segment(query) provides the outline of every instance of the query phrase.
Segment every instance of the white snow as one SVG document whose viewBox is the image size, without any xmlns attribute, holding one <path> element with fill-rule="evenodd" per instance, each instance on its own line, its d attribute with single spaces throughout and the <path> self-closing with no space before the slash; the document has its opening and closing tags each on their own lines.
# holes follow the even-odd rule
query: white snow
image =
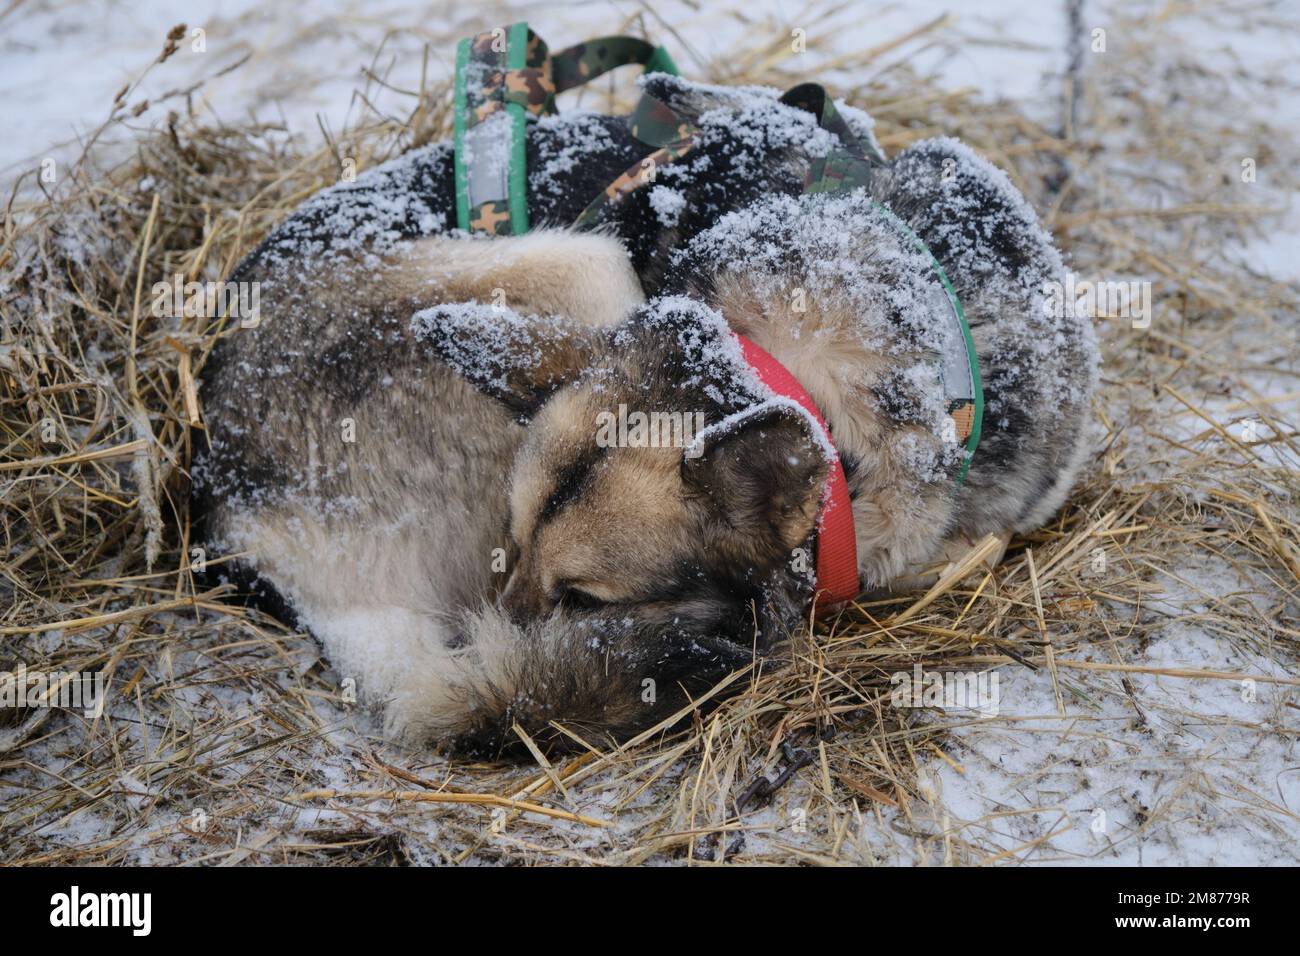
<svg viewBox="0 0 1300 956">
<path fill-rule="evenodd" d="M 167 31 L 180 22 L 191 28 L 176 54 L 148 77 L 127 105 L 152 104 L 132 125 L 143 127 L 186 105 L 183 96 L 166 96 L 206 79 L 193 104 L 230 120 L 255 117 L 319 141 L 318 119 L 335 132 L 363 108 L 352 92 L 364 83 L 362 69 L 372 67 L 397 89 L 414 90 L 424 69 L 434 79 L 451 75 L 456 38 L 524 16 L 555 49 L 588 37 L 617 32 L 643 8 L 633 0 L 617 0 L 600 6 L 480 3 L 471 7 L 397 0 L 335 0 L 310 6 L 237 0 L 192 0 L 180 8 L 163 0 L 94 0 L 71 6 L 52 0 L 27 0 L 0 13 L 0 102 L 22 105 L 6 111 L 6 135 L 0 142 L 0 187 L 51 157 L 62 163 L 75 156 L 75 143 L 107 118 L 114 95 L 161 51 Z M 848 4 L 832 16 L 773 0 L 748 3 L 744 21 L 721 6 L 670 0 L 656 5 L 646 29 L 663 36 L 685 74 L 694 74 L 700 63 L 728 56 L 738 39 L 766 35 L 788 39 L 795 28 L 806 32 L 806 53 L 791 53 L 791 68 L 812 73 L 846 49 L 871 47 L 951 12 L 954 22 L 939 33 L 943 42 L 893 51 L 882 58 L 881 69 L 905 58 L 921 71 L 936 70 L 954 87 L 970 85 L 1020 99 L 1041 96 L 1040 71 L 1051 68 L 1065 24 L 1056 4 L 1024 5 L 1001 0 L 969 15 L 941 0 L 883 3 L 869 12 Z M 373 102 L 381 109 L 401 102 L 400 94 L 372 88 Z M 600 95 L 598 89 L 565 94 L 567 104 L 589 104 Z M 194 29 L 204 29 L 202 53 L 195 49 Z M 826 79 L 852 83 L 862 79 L 829 73 Z M 663 22 L 671 25 L 677 37 L 667 35 Z M 219 74 L 247 57 L 239 69 Z"/>
</svg>

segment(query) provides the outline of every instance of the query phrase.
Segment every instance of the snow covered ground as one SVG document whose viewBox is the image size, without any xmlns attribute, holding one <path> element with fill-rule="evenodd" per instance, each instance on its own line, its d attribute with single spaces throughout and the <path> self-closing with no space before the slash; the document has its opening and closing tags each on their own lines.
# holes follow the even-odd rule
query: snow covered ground
<svg viewBox="0 0 1300 956">
<path fill-rule="evenodd" d="M 797 5 L 766 0 L 742 5 L 745 19 L 709 4 L 667 3 L 607 3 L 479 5 L 343 0 L 311 5 L 245 0 L 162 2 L 20 0 L 0 10 L 0 191 L 51 156 L 63 162 L 107 113 L 116 90 L 154 57 L 174 22 L 203 28 L 203 51 L 187 43 L 137 94 L 153 104 L 135 122 L 143 128 L 183 101 L 172 93 L 205 78 L 200 105 L 218 116 L 277 119 L 310 142 L 344 124 L 365 67 L 402 89 L 416 87 L 422 68 L 437 76 L 449 70 L 452 40 L 487 25 L 526 17 L 554 45 L 622 29 L 630 16 L 645 15 L 650 33 L 681 38 L 683 69 L 725 55 L 739 32 L 807 30 L 812 63 L 830 61 L 838 48 L 882 43 L 951 10 L 960 14 L 911 60 L 939 71 L 946 83 L 1016 100 L 1035 116 L 1053 116 L 1069 41 L 1065 4 L 1020 2 L 851 4 L 831 19 L 802 18 Z M 949 757 L 921 757 L 934 829 L 981 850 L 965 860 L 1007 858 L 1024 862 L 1171 865 L 1300 863 L 1300 724 L 1295 686 L 1142 674 L 1073 685 L 1062 715 L 1047 672 L 1002 668 L 999 716 L 989 719 L 956 717 Z M 1202 625 L 1202 614 L 1222 602 L 1252 601 L 1261 617 L 1280 614 L 1275 583 L 1251 578 L 1211 555 L 1154 570 L 1159 586 L 1145 612 L 1164 619 L 1132 664 L 1294 678 L 1273 656 Z M 1300 35 L 1295 30 L 1249 29 L 1247 12 L 1286 13 L 1285 4 L 1227 3 L 1214 27 L 1184 37 L 1208 69 L 1300 83 Z M 945 859 L 888 812 L 864 815 L 857 846 L 863 862 L 936 863 Z M 1276 282 L 1300 282 L 1300 217 L 1294 203 L 1269 236 L 1240 246 L 1240 262 Z M 347 774 L 366 765 L 353 747 L 367 729 L 348 730 L 354 715 L 324 706 L 323 714 L 342 728 L 319 752 L 326 785 L 344 787 Z M 1264 399 L 1296 392 L 1294 315 L 1290 337 L 1263 350 L 1283 349 L 1284 360 L 1247 378 Z M 786 824 L 788 810 L 813 783 L 798 779 L 778 804 L 752 820 L 777 843 L 800 844 Z M 1300 104 L 1291 96 L 1257 101 L 1260 117 L 1300 129 Z M 95 817 L 86 813 L 45 829 L 56 844 L 94 838 Z M 335 811 L 286 811 L 274 828 L 304 831 L 345 817 Z M 195 708 L 248 707 L 254 701 L 195 690 Z M 1208 404 L 1227 426 L 1238 426 L 1244 413 L 1229 398 Z M 1292 396 L 1272 403 L 1279 420 L 1300 422 L 1300 400 Z M 1186 438 L 1203 431 L 1205 422 L 1188 415 L 1164 431 Z M 1085 3 L 1084 26 L 1108 23 L 1106 6 Z M 144 832 L 138 836 L 143 858 L 167 859 Z M 1132 458 L 1157 444 L 1133 439 Z M 579 855 L 585 831 L 574 829 L 574 853 Z"/>
<path fill-rule="evenodd" d="M 416 88 L 423 68 L 433 77 L 450 72 L 455 40 L 488 24 L 527 18 L 554 47 L 622 29 L 628 19 L 646 9 L 636 2 L 432 4 L 398 0 L 333 0 L 309 5 L 231 0 L 187 0 L 183 5 L 156 0 L 87 0 L 78 4 L 52 0 L 22 0 L 0 12 L 0 97 L 5 105 L 6 135 L 0 145 L 0 185 L 49 156 L 61 157 L 106 117 L 114 94 L 159 52 L 168 29 L 183 22 L 190 30 L 177 55 L 143 84 L 138 97 L 156 104 L 139 118 L 139 126 L 161 118 L 182 101 L 168 96 L 208 77 L 199 102 L 227 121 L 252 116 L 265 121 L 282 120 L 291 131 L 318 138 L 318 116 L 328 129 L 342 128 L 365 68 L 372 68 L 400 90 Z M 659 2 L 645 19 L 651 34 L 666 34 L 670 24 L 683 67 L 724 58 L 740 34 L 767 33 L 782 37 L 799 28 L 807 34 L 810 59 L 829 60 L 837 49 L 884 43 L 962 6 L 931 0 L 847 6 L 830 19 L 809 13 L 803 4 L 761 0 L 744 5 L 744 21 L 724 5 Z M 1057 69 L 1065 23 L 1060 4 L 1009 4 L 1004 1 L 962 14 L 942 34 L 946 42 L 914 54 L 919 64 L 940 69 L 948 82 L 1022 100 L 1042 94 L 1041 70 Z M 247 58 L 247 63 L 223 77 L 218 74 Z"/>
</svg>

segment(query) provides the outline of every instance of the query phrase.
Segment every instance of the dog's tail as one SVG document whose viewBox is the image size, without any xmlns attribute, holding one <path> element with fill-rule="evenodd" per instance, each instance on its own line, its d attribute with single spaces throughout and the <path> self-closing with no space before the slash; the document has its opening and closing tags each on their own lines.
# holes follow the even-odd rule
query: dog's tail
<svg viewBox="0 0 1300 956">
<path fill-rule="evenodd" d="M 660 631 L 654 634 L 636 632 L 630 623 L 554 616 L 521 628 L 495 606 L 464 614 L 459 630 L 464 642 L 450 652 L 445 667 L 404 684 L 385 709 L 389 732 L 415 742 L 434 740 L 448 743 L 457 750 L 491 758 L 523 748 L 525 734 L 543 749 L 572 749 L 586 744 L 605 745 L 660 722 L 705 693 L 719 680 L 749 662 L 749 656 L 730 642 L 691 639 L 688 644 Z"/>
</svg>

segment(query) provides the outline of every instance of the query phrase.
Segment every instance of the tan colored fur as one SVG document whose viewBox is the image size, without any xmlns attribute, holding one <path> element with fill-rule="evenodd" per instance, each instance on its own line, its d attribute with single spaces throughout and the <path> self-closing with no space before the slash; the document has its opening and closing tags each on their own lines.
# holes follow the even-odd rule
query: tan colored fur
<svg viewBox="0 0 1300 956">
<path fill-rule="evenodd" d="M 434 237 L 416 241 L 405 248 L 390 278 L 393 295 L 424 303 L 475 301 L 506 306 L 522 314 L 557 315 L 595 326 L 613 325 L 626 316 L 630 309 L 643 300 L 640 284 L 621 245 L 607 237 L 540 230 L 520 236 L 489 239 L 454 239 Z"/>
<path fill-rule="evenodd" d="M 230 551 L 248 552 L 250 562 L 287 598 L 323 644 L 341 680 L 353 679 L 364 701 L 383 705 L 388 733 L 414 740 L 442 735 L 462 725 L 467 699 L 510 698 L 517 675 L 508 667 L 514 650 L 506 644 L 507 626 L 485 610 L 477 622 L 474 641 L 459 650 L 449 638 L 462 626 L 449 609 L 478 607 L 484 597 L 484 581 L 505 582 L 485 572 L 495 548 L 508 548 L 504 513 L 484 487 L 497 488 L 510 469 L 522 432 L 499 405 L 446 369 L 406 376 L 357 405 L 340 405 L 325 393 L 298 395 L 299 441 L 307 444 L 308 471 L 341 456 L 348 469 L 322 493 L 383 503 L 364 514 L 318 508 L 308 502 L 217 512 L 213 531 Z M 522 314 L 559 315 L 593 326 L 612 325 L 641 300 L 640 286 L 620 245 L 610 238 L 541 232 L 486 242 L 438 238 L 419 241 L 383 269 L 383 294 L 425 305 L 474 299 L 490 303 L 501 289 L 508 307 Z M 456 410 L 456 439 L 467 442 L 474 456 L 457 466 L 411 441 L 399 441 L 395 427 L 415 423 L 440 406 Z M 251 355 L 290 330 L 271 320 L 253 334 L 241 330 L 233 344 L 246 346 Z M 339 446 L 336 426 L 343 415 L 355 422 L 356 444 Z M 476 502 L 477 511 L 447 506 L 448 501 Z"/>
</svg>

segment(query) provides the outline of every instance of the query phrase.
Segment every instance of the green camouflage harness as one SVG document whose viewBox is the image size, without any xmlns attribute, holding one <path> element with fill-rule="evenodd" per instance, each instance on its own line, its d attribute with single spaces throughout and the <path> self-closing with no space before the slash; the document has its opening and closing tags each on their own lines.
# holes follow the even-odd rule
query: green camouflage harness
<svg viewBox="0 0 1300 956">
<path fill-rule="evenodd" d="M 522 22 L 463 39 L 458 47 L 455 80 L 454 135 L 457 226 L 464 230 L 496 235 L 521 235 L 529 229 L 526 199 L 525 136 L 527 119 L 555 114 L 555 95 L 587 82 L 618 66 L 641 63 L 647 72 L 679 73 L 666 50 L 635 37 L 613 36 L 586 41 L 551 55 L 541 39 Z"/>
<path fill-rule="evenodd" d="M 455 103 L 455 175 L 458 228 L 491 235 L 520 235 L 528 231 L 524 142 L 527 119 L 556 113 L 555 96 L 624 64 L 641 64 L 649 72 L 679 73 L 665 49 L 626 35 L 606 37 L 575 45 L 551 57 L 544 42 L 522 22 L 461 41 L 457 59 Z M 940 377 L 955 438 L 966 450 L 956 479 L 959 487 L 964 481 L 980 438 L 984 401 L 978 358 L 961 303 L 944 269 L 921 238 L 889 209 L 871 200 L 872 205 L 904 239 L 927 257 L 943 290 L 953 334 L 959 333 L 965 350 L 950 350 L 941 358 Z M 633 136 L 654 150 L 630 167 L 594 198 L 574 222 L 577 229 L 597 225 L 637 190 L 654 182 L 657 168 L 680 160 L 694 149 L 699 129 L 664 102 L 645 92 L 628 120 Z M 843 193 L 869 186 L 874 173 L 888 164 L 871 142 L 861 140 L 838 113 L 828 92 L 819 84 L 804 83 L 783 94 L 780 102 L 810 112 L 842 145 L 811 161 L 804 182 L 804 194 Z"/>
</svg>

